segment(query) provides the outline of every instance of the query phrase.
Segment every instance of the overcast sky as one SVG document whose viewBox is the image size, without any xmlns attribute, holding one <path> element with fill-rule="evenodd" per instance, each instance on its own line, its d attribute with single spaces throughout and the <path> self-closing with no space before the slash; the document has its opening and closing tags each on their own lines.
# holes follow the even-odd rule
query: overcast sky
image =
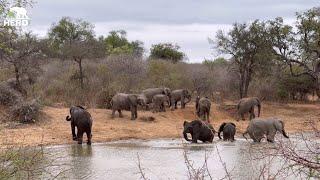
<svg viewBox="0 0 320 180">
<path fill-rule="evenodd" d="M 144 42 L 145 49 L 149 52 L 150 45 L 161 42 L 168 42 L 177 43 L 186 54 L 191 62 L 200 62 L 205 58 L 215 58 L 218 54 L 213 54 L 208 41 L 208 37 L 215 38 L 215 32 L 219 29 L 228 30 L 234 22 L 247 22 L 256 19 L 271 19 L 280 16 L 284 18 L 288 23 L 293 23 L 295 18 L 295 12 L 300 12 L 320 5 L 319 0 L 215 0 L 38 0 L 34 6 L 28 13 L 32 20 L 29 28 L 40 36 L 45 36 L 49 28 L 53 22 L 57 22 L 61 17 L 66 16 L 77 18 L 81 18 L 94 24 L 96 35 L 107 35 L 109 31 L 122 29 L 127 31 L 128 38 L 131 40 L 140 40 Z"/>
</svg>

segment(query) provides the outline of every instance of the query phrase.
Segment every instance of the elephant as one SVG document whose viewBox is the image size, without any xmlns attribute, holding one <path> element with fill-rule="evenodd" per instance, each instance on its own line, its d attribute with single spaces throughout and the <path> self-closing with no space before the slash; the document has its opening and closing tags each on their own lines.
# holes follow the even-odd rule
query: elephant
<svg viewBox="0 0 320 180">
<path fill-rule="evenodd" d="M 83 138 L 83 133 L 86 133 L 88 141 L 87 142 L 88 145 L 91 145 L 92 133 L 92 125 L 93 121 L 91 116 L 90 113 L 81 106 L 73 106 L 70 108 L 70 112 L 71 118 L 68 114 L 68 116 L 66 116 L 66 120 L 71 122 L 71 127 L 73 140 L 77 140 L 78 142 L 78 144 L 82 144 Z M 75 132 L 75 128 L 77 128 L 77 133 Z"/>
<path fill-rule="evenodd" d="M 257 106 L 258 108 L 258 117 L 260 117 L 261 103 L 261 101 L 256 97 L 251 97 L 247 98 L 242 98 L 238 103 L 237 108 L 238 112 L 238 116 L 237 120 L 238 122 L 241 116 L 242 120 L 245 120 L 244 115 L 244 114 L 248 112 L 250 113 L 250 117 L 249 118 L 250 120 L 255 118 L 254 107 Z"/>
<path fill-rule="evenodd" d="M 192 141 L 192 143 L 197 143 L 197 140 L 199 140 L 203 142 L 213 142 L 214 135 L 215 131 L 211 124 L 204 122 L 200 120 L 194 120 L 190 122 L 184 121 L 183 126 L 184 126 L 183 135 L 185 140 L 188 141 Z M 190 133 L 192 137 L 192 140 L 191 140 L 187 137 L 187 133 Z"/>
<path fill-rule="evenodd" d="M 252 138 L 254 142 L 260 142 L 262 138 L 266 135 L 268 143 L 269 142 L 274 142 L 274 138 L 277 132 L 278 131 L 282 133 L 285 138 L 289 138 L 284 129 L 284 124 L 282 120 L 277 118 L 268 118 L 264 119 L 254 118 L 256 119 L 252 119 L 249 124 L 246 131 L 243 133 L 243 137 L 246 139 L 248 139 L 244 136 L 247 134 Z"/>
<path fill-rule="evenodd" d="M 170 99 L 171 95 L 171 90 L 169 88 L 163 87 L 165 88 L 151 88 L 143 90 L 142 93 L 145 97 L 146 99 L 145 103 L 148 104 L 152 103 L 153 96 L 158 94 L 162 94 L 167 95 Z"/>
<path fill-rule="evenodd" d="M 181 101 L 181 109 L 184 109 L 185 108 L 185 104 L 189 103 L 191 100 L 191 95 L 187 89 L 177 89 L 179 90 L 175 90 L 171 92 L 171 98 L 170 96 L 171 106 L 171 110 L 177 109 L 177 105 L 178 101 Z"/>
<path fill-rule="evenodd" d="M 223 140 L 225 141 L 229 140 L 232 141 L 236 140 L 234 138 L 236 131 L 236 126 L 235 124 L 231 122 L 227 123 L 226 124 L 225 122 L 221 124 L 219 129 L 218 134 L 219 139 L 222 139 L 220 135 L 222 131 L 223 133 Z"/>
<path fill-rule="evenodd" d="M 210 122 L 209 121 L 209 117 L 211 106 L 211 102 L 209 98 L 207 97 L 199 98 L 201 97 L 197 96 L 196 101 L 196 112 L 197 116 L 203 120 Z"/>
<path fill-rule="evenodd" d="M 160 94 L 156 94 L 158 95 L 153 96 L 153 101 L 152 99 L 153 107 L 153 112 L 163 112 L 167 111 L 165 109 L 165 104 L 167 101 L 168 106 L 170 103 L 169 104 L 170 100 L 168 96 L 166 95 Z"/>
<path fill-rule="evenodd" d="M 118 111 L 119 113 L 119 117 L 123 117 L 122 114 L 121 110 L 124 110 L 131 111 L 131 120 L 135 120 L 137 117 L 137 109 L 138 105 L 144 106 L 144 104 L 143 100 L 139 99 L 139 95 L 135 94 L 129 94 L 121 93 L 117 93 L 116 96 L 115 94 L 111 100 L 112 110 L 112 117 L 113 119 L 115 115 L 115 111 Z"/>
</svg>

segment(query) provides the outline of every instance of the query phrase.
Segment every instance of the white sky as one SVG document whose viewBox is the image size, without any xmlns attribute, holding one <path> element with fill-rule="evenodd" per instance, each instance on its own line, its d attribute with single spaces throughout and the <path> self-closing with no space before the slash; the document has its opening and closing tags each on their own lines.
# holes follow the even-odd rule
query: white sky
<svg viewBox="0 0 320 180">
<path fill-rule="evenodd" d="M 320 5 L 319 0 L 234 0 L 156 0 L 63 0 L 38 0 L 32 9 L 29 9 L 28 13 L 31 18 L 31 23 L 28 28 L 40 36 L 45 36 L 52 23 L 56 22 L 64 16 L 69 16 L 75 18 L 81 18 L 94 24 L 96 35 L 107 35 L 109 31 L 122 29 L 127 31 L 128 40 L 139 40 L 143 42 L 147 53 L 152 44 L 163 42 L 168 42 L 177 43 L 189 58 L 189 62 L 200 62 L 205 58 L 215 58 L 218 54 L 214 54 L 208 42 L 208 38 L 215 38 L 215 32 L 219 29 L 226 31 L 231 28 L 232 24 L 236 22 L 242 23 L 258 19 L 266 20 L 281 16 L 289 23 L 293 23 L 295 18 L 295 12 L 300 12 Z"/>
</svg>

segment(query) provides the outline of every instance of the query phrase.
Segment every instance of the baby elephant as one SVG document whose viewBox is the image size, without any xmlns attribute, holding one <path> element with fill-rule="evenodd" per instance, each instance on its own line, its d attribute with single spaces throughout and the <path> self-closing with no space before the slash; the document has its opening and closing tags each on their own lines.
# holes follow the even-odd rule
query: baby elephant
<svg viewBox="0 0 320 180">
<path fill-rule="evenodd" d="M 91 131 L 92 133 L 92 123 L 93 121 L 89 112 L 88 112 L 81 106 L 74 106 L 70 108 L 70 113 L 71 117 L 69 116 L 65 117 L 67 121 L 71 121 L 71 127 L 73 140 L 77 140 L 78 142 L 78 144 L 82 144 L 83 138 L 83 133 L 86 133 L 88 141 L 87 144 L 90 145 L 91 145 L 91 140 L 92 136 Z M 75 128 L 77 128 L 77 133 L 75 132 Z"/>
<path fill-rule="evenodd" d="M 165 104 L 166 102 L 169 106 L 170 105 L 170 101 L 168 96 L 163 94 L 158 94 L 152 97 L 154 98 L 152 100 L 153 104 L 153 112 L 163 112 L 167 111 L 165 109 Z"/>
<path fill-rule="evenodd" d="M 226 122 L 222 123 L 219 129 L 218 134 L 219 139 L 222 139 L 220 135 L 221 132 L 223 132 L 223 139 L 224 141 L 231 140 L 229 141 L 234 141 L 234 136 L 236 132 L 236 126 L 235 124 L 230 122 L 228 123 L 224 123 Z"/>
<path fill-rule="evenodd" d="M 214 137 L 215 130 L 213 129 L 212 125 L 207 123 L 200 120 L 195 120 L 190 122 L 184 121 L 183 125 L 184 127 L 183 135 L 186 141 L 192 141 L 192 143 L 197 143 L 197 140 L 199 140 L 203 142 L 212 142 Z M 192 140 L 191 140 L 187 137 L 187 133 L 190 133 L 192 137 Z"/>
<path fill-rule="evenodd" d="M 277 118 L 258 119 L 256 118 L 257 119 L 252 119 L 249 124 L 246 131 L 243 133 L 243 137 L 247 139 L 245 136 L 245 134 L 249 134 L 249 135 L 253 140 L 255 142 L 260 142 L 262 138 L 264 138 L 265 135 L 267 137 L 267 141 L 272 143 L 274 142 L 274 138 L 277 132 L 278 131 L 282 133 L 285 138 L 289 138 L 284 129 L 284 125 L 283 121 Z"/>
<path fill-rule="evenodd" d="M 210 122 L 209 121 L 209 117 L 211 106 L 211 102 L 209 98 L 207 97 L 199 98 L 201 97 L 197 96 L 196 101 L 196 112 L 197 116 L 203 120 Z"/>
<path fill-rule="evenodd" d="M 254 109 L 256 105 L 258 108 L 258 117 L 260 116 L 261 106 L 261 101 L 256 97 L 250 97 L 248 98 L 242 98 L 238 103 L 237 108 L 238 112 L 238 116 L 237 120 L 238 122 L 241 116 L 242 120 L 245 120 L 244 115 L 245 113 L 249 113 L 250 115 L 249 120 L 256 118 L 255 117 Z"/>
</svg>

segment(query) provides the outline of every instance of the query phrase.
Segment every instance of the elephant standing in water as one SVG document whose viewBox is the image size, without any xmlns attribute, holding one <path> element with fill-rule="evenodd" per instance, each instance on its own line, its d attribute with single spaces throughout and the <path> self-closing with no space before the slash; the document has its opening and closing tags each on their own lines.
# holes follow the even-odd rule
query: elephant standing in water
<svg viewBox="0 0 320 180">
<path fill-rule="evenodd" d="M 211 102 L 209 98 L 207 97 L 199 98 L 201 97 L 197 96 L 196 101 L 196 112 L 197 116 L 203 120 L 210 122 L 209 121 L 209 117 L 211 106 Z"/>
<path fill-rule="evenodd" d="M 158 94 L 163 94 L 168 96 L 170 100 L 171 95 L 171 91 L 170 89 L 165 87 L 166 88 L 149 88 L 142 91 L 143 96 L 144 94 L 145 100 L 145 104 L 147 104 L 147 105 L 151 103 L 152 103 L 153 96 L 157 95 Z"/>
<path fill-rule="evenodd" d="M 284 125 L 283 121 L 277 118 L 258 119 L 256 118 L 257 119 L 252 119 L 249 124 L 246 131 L 243 133 L 243 137 L 247 139 L 245 136 L 245 134 L 249 134 L 249 135 L 254 141 L 255 142 L 260 142 L 263 137 L 266 136 L 268 142 L 274 142 L 274 138 L 277 132 L 278 131 L 282 133 L 285 138 L 289 138 L 284 129 Z"/>
<path fill-rule="evenodd" d="M 78 144 L 82 144 L 83 138 L 83 133 L 86 133 L 88 141 L 87 144 L 90 145 L 91 145 L 91 140 L 92 136 L 91 131 L 92 133 L 92 123 L 93 121 L 89 112 L 86 111 L 83 107 L 79 106 L 74 106 L 70 108 L 70 113 L 71 117 L 69 116 L 65 117 L 67 121 L 71 121 L 71 127 L 73 140 L 77 140 L 78 142 Z M 77 133 L 75 132 L 75 128 L 77 128 Z"/>
<path fill-rule="evenodd" d="M 231 140 L 229 141 L 234 141 L 234 136 L 236 132 L 236 126 L 235 124 L 230 122 L 231 123 L 224 123 L 226 122 L 222 123 L 219 129 L 218 134 L 219 139 L 221 139 L 221 135 L 220 137 L 221 132 L 223 132 L 223 139 L 224 141 Z"/>
<path fill-rule="evenodd" d="M 171 110 L 177 109 L 177 104 L 179 100 L 181 103 L 181 109 L 185 108 L 185 104 L 189 103 L 191 100 L 191 95 L 188 90 L 184 89 L 177 89 L 179 90 L 175 90 L 171 92 Z"/>
<path fill-rule="evenodd" d="M 137 117 L 137 109 L 138 105 L 144 106 L 144 104 L 143 100 L 139 99 L 139 95 L 135 94 L 128 94 L 122 93 L 118 93 L 112 98 L 111 102 L 112 108 L 112 117 L 113 119 L 115 115 L 115 111 L 118 111 L 119 113 L 119 117 L 123 117 L 122 114 L 121 110 L 124 110 L 131 111 L 131 120 L 135 120 Z"/>
<path fill-rule="evenodd" d="M 251 97 L 247 98 L 242 98 L 239 102 L 237 106 L 238 113 L 238 117 L 237 120 L 238 122 L 241 116 L 242 120 L 245 120 L 244 115 L 244 114 L 249 112 L 250 114 L 249 120 L 250 118 L 250 120 L 255 118 L 254 107 L 257 106 L 258 108 L 258 117 L 260 117 L 261 103 L 261 101 L 256 97 Z"/>
<path fill-rule="evenodd" d="M 213 140 L 215 131 L 211 124 L 204 122 L 200 120 L 194 120 L 191 122 L 184 121 L 184 125 L 183 123 L 184 128 L 183 135 L 186 141 L 192 141 L 193 143 L 197 143 L 197 140 L 199 140 L 203 142 L 212 142 Z M 190 133 L 192 137 L 192 140 L 191 140 L 187 137 L 187 133 Z"/>
<path fill-rule="evenodd" d="M 168 96 L 166 95 L 160 94 L 158 94 L 154 96 L 152 101 L 153 103 L 153 112 L 163 112 L 167 111 L 165 109 L 165 103 L 169 104 L 168 105 L 170 104 L 170 100 Z"/>
</svg>

